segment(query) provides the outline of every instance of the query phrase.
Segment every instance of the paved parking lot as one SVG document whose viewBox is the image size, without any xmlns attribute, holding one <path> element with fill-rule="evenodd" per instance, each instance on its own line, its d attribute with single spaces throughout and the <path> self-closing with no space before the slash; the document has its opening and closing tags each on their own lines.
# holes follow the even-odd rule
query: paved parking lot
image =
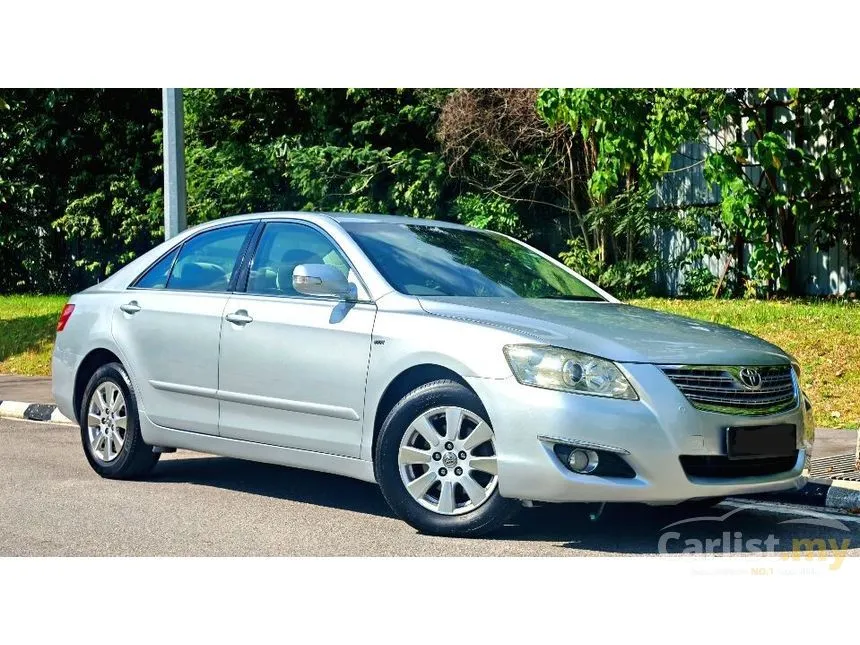
<svg viewBox="0 0 860 645">
<path fill-rule="evenodd" d="M 606 555 L 657 554 L 663 526 L 684 517 L 638 506 L 609 507 L 599 521 L 591 522 L 580 506 L 561 506 L 527 509 L 493 538 L 476 540 L 425 537 L 392 516 L 376 486 L 340 477 L 187 452 L 165 455 L 148 480 L 135 482 L 104 481 L 91 471 L 82 454 L 77 430 L 65 426 L 0 419 L 0 556 L 19 555 L 346 555 L 357 556 L 380 555 L 492 555 Z M 670 529 L 681 536 L 669 542 L 670 552 L 680 552 L 689 538 L 695 544 L 719 538 L 727 531 L 741 534 L 743 540 L 777 538 L 776 552 L 790 550 L 793 539 L 835 539 L 849 548 L 848 555 L 860 555 L 860 519 L 833 515 L 841 526 L 810 516 L 798 524 L 797 516 L 760 507 L 743 510 L 726 503 L 714 510 L 713 516 L 732 514 L 724 520 L 687 522 Z"/>
</svg>

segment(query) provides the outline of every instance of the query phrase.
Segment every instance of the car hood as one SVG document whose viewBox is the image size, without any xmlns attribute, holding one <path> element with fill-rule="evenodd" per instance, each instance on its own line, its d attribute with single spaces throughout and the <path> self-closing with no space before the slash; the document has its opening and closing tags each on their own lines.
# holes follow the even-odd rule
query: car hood
<svg viewBox="0 0 860 645">
<path fill-rule="evenodd" d="M 508 330 L 532 338 L 537 342 L 576 350 L 621 362 L 638 363 L 719 365 L 763 365 L 784 364 L 790 360 L 785 353 L 775 346 L 750 334 L 724 326 L 618 303 L 531 299 L 440 297 L 419 297 L 420 305 L 429 314 L 462 320 Z"/>
</svg>

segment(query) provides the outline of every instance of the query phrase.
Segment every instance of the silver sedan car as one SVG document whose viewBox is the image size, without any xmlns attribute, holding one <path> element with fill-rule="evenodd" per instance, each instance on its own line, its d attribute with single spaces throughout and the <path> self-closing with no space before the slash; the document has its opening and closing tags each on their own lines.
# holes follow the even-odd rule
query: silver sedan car
<svg viewBox="0 0 860 645">
<path fill-rule="evenodd" d="M 800 487 L 813 429 L 809 405 L 798 384 L 799 368 L 787 353 L 760 339 L 734 329 L 625 305 L 547 255 L 504 235 L 442 222 L 401 217 L 333 214 L 271 213 L 226 218 L 190 229 L 143 255 L 101 283 L 73 296 L 60 317 L 53 359 L 53 391 L 60 410 L 79 423 L 85 457 L 100 476 L 117 479 L 143 477 L 164 453 L 178 448 L 327 472 L 378 483 L 393 512 L 423 533 L 474 537 L 500 527 L 520 506 L 535 502 L 642 502 L 654 505 L 708 504 L 727 496 Z"/>
</svg>

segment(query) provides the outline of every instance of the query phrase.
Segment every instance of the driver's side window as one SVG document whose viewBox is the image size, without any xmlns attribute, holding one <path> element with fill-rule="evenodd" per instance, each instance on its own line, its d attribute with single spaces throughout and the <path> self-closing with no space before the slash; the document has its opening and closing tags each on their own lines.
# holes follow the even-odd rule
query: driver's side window
<svg viewBox="0 0 860 645">
<path fill-rule="evenodd" d="M 250 267 L 246 291 L 250 294 L 285 296 L 299 296 L 292 284 L 293 271 L 299 264 L 326 264 L 336 268 L 349 278 L 349 265 L 331 241 L 322 233 L 307 225 L 285 222 L 277 222 L 266 224 Z"/>
</svg>

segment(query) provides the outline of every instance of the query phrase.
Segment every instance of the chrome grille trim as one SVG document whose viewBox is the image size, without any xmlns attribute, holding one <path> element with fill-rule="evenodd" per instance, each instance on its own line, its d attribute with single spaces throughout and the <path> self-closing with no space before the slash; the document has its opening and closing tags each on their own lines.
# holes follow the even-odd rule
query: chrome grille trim
<svg viewBox="0 0 860 645">
<path fill-rule="evenodd" d="M 751 416 L 773 414 L 787 411 L 797 406 L 799 401 L 798 390 L 793 370 L 790 365 L 772 366 L 717 366 L 665 365 L 659 367 L 694 407 L 702 410 L 726 414 Z M 744 367 L 750 367 L 761 373 L 761 385 L 759 389 L 750 389 L 743 385 L 739 377 L 740 370 Z"/>
</svg>

